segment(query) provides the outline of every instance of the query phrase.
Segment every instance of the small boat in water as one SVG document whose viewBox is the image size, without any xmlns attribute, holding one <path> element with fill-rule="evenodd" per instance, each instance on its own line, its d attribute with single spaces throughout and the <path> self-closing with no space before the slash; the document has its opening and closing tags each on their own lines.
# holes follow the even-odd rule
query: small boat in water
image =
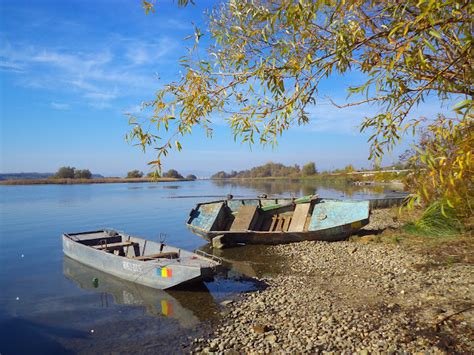
<svg viewBox="0 0 474 355">
<path fill-rule="evenodd" d="M 389 191 L 391 192 L 386 192 L 381 196 L 369 198 L 370 210 L 377 209 L 381 209 L 395 207 L 402 206 L 406 204 L 410 198 L 410 194 L 408 192 L 400 191 Z"/>
<path fill-rule="evenodd" d="M 188 228 L 196 234 L 210 241 L 216 238 L 224 245 L 237 243 L 250 244 L 276 244 L 310 240 L 336 241 L 344 239 L 357 231 L 369 222 L 369 201 L 361 201 L 324 199 L 311 195 L 297 199 L 281 198 L 236 199 L 221 200 L 198 204 L 191 212 L 187 224 Z"/>
<path fill-rule="evenodd" d="M 157 289 L 165 289 L 211 279 L 222 264 L 218 258 L 200 251 L 194 253 L 161 243 L 155 242 L 132 236 L 112 230 L 100 230 L 88 232 L 63 234 L 62 238 L 64 254 L 84 264 L 126 280 Z"/>
</svg>

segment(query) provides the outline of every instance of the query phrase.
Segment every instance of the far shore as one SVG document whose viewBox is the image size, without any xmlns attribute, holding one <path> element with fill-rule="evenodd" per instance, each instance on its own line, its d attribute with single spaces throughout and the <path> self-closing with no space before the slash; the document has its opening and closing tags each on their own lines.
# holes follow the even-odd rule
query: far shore
<svg viewBox="0 0 474 355">
<path fill-rule="evenodd" d="M 390 186 L 403 187 L 404 183 L 399 179 L 388 179 L 380 181 L 374 179 L 370 180 L 366 178 L 364 179 L 358 179 L 354 178 L 354 175 L 344 174 L 315 174 L 317 175 L 296 177 L 289 176 L 287 177 L 282 176 L 266 177 L 239 177 L 217 178 L 210 178 L 210 180 L 215 181 L 227 181 L 231 182 L 246 181 L 306 181 L 312 181 L 333 180 L 342 182 L 347 183 L 352 183 L 359 186 Z"/>
<path fill-rule="evenodd" d="M 171 182 L 188 181 L 192 181 L 191 179 L 163 178 L 117 178 L 102 178 L 80 179 L 62 179 L 58 178 L 36 179 L 30 179 L 6 180 L 0 181 L 0 185 L 33 185 L 56 184 L 86 184 L 109 183 L 134 183 L 157 182 Z"/>
</svg>

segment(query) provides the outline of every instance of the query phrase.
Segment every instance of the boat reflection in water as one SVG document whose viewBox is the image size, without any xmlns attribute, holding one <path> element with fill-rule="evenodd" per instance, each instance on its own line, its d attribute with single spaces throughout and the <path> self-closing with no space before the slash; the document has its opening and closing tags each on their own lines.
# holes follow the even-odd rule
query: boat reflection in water
<svg viewBox="0 0 474 355">
<path fill-rule="evenodd" d="M 111 295 L 114 303 L 122 305 L 144 307 L 148 315 L 159 317 L 166 317 L 176 319 L 182 328 L 189 328 L 197 326 L 201 321 L 212 318 L 217 314 L 217 306 L 215 301 L 204 284 L 196 285 L 192 290 L 171 290 L 165 291 L 151 288 L 120 279 L 96 269 L 89 267 L 66 256 L 63 258 L 63 272 L 66 277 L 74 282 L 82 289 L 94 291 L 100 294 L 97 301 L 101 307 L 109 307 L 109 295 Z"/>
</svg>

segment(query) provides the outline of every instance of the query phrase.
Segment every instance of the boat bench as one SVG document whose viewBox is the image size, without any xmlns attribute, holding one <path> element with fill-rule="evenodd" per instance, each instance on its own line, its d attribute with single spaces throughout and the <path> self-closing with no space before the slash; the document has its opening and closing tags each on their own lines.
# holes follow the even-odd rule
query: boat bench
<svg viewBox="0 0 474 355">
<path fill-rule="evenodd" d="M 272 221 L 269 230 L 270 231 L 272 232 L 287 231 L 291 222 L 292 218 L 292 216 L 279 215 L 275 215 L 272 217 Z"/>
<path fill-rule="evenodd" d="M 303 232 L 304 230 L 308 215 L 311 207 L 311 203 L 305 203 L 303 204 L 299 204 L 295 206 L 295 208 L 291 222 L 289 225 L 287 229 L 288 232 Z"/>
<path fill-rule="evenodd" d="M 123 247 L 139 245 L 138 244 L 137 242 L 127 241 L 126 242 L 108 243 L 107 244 L 105 243 L 98 245 L 94 245 L 93 248 L 101 250 L 117 250 L 123 248 Z"/>
<path fill-rule="evenodd" d="M 242 205 L 239 209 L 237 214 L 230 228 L 230 231 L 244 231 L 253 229 L 254 226 L 258 218 L 258 206 L 252 205 Z"/>
<path fill-rule="evenodd" d="M 152 260 L 160 258 L 172 259 L 176 259 L 179 258 L 179 254 L 176 252 L 164 252 L 160 253 L 147 255 L 131 257 L 135 260 L 145 261 Z"/>
<path fill-rule="evenodd" d="M 302 232 L 305 230 L 305 226 L 307 222 L 311 205 L 310 203 L 303 203 L 299 204 L 296 204 L 295 209 L 292 215 L 281 215 L 277 214 L 272 216 L 271 224 L 268 230 L 271 232 Z"/>
</svg>

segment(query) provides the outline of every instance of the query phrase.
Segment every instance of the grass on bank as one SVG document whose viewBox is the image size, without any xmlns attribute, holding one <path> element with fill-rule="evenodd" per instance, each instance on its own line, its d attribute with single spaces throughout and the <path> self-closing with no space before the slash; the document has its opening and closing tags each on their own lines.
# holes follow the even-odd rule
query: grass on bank
<svg viewBox="0 0 474 355">
<path fill-rule="evenodd" d="M 474 225 L 472 220 L 462 222 L 458 219 L 454 210 L 441 209 L 441 204 L 435 202 L 424 211 L 420 209 L 406 210 L 401 211 L 397 208 L 392 209 L 391 214 L 402 221 L 402 227 L 396 229 L 392 228 L 388 228 L 379 234 L 368 235 L 361 237 L 351 237 L 351 241 L 355 242 L 370 243 L 383 243 L 402 246 L 421 254 L 428 255 L 432 261 L 432 265 L 450 265 L 455 263 L 474 264 Z"/>
<path fill-rule="evenodd" d="M 424 211 L 421 217 L 416 222 L 408 223 L 404 226 L 405 231 L 411 234 L 424 236 L 441 237 L 453 236 L 461 234 L 464 232 L 464 225 L 458 217 L 455 209 L 448 206 L 444 206 L 439 202 L 434 202 Z"/>
</svg>

